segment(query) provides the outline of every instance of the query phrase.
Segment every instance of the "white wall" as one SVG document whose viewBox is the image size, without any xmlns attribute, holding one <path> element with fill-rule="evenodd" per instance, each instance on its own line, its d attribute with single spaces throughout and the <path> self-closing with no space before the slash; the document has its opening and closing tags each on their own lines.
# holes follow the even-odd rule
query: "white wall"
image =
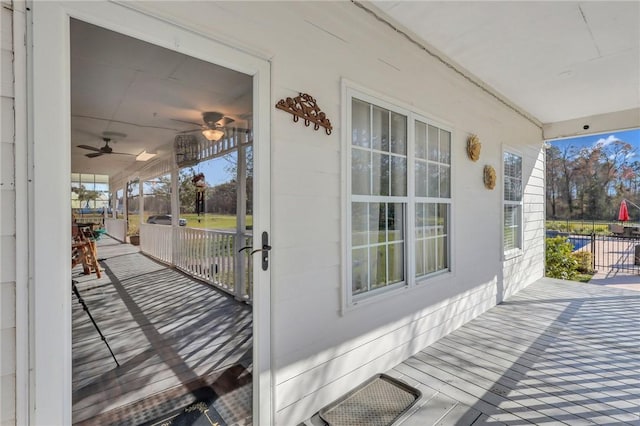
<svg viewBox="0 0 640 426">
<path fill-rule="evenodd" d="M 0 426 L 15 424 L 15 405 L 16 339 L 15 316 L 16 298 L 15 253 L 16 249 L 15 230 L 15 211 L 14 126 L 13 47 L 11 2 L 3 1 L 0 10 L 0 37 L 1 53 L 0 88 L 0 247 Z"/>
<path fill-rule="evenodd" d="M 281 425 L 296 424 L 362 381 L 393 366 L 425 346 L 488 309 L 498 301 L 543 275 L 542 236 L 544 226 L 542 212 L 544 203 L 541 129 L 474 85 L 350 2 L 201 2 L 187 5 L 183 2 L 142 2 L 129 5 L 271 60 L 272 68 L 272 106 L 280 99 L 303 92 L 313 95 L 334 125 L 332 136 L 292 121 L 291 114 L 272 109 L 272 360 L 274 368 L 276 420 Z M 341 82 L 344 78 L 410 105 L 419 112 L 453 127 L 453 274 L 412 290 L 396 293 L 383 300 L 341 314 L 342 268 L 341 248 L 343 212 L 341 208 L 343 171 L 341 165 Z M 525 187 L 525 254 L 503 265 L 501 241 L 502 178 L 493 192 L 485 189 L 482 182 L 483 165 L 488 164 L 501 171 L 502 145 L 512 146 L 524 154 Z M 6 245 L 11 249 L 13 230 L 3 216 L 2 229 L 3 240 L 2 273 L 3 292 L 2 355 L 14 353 L 13 337 L 5 338 L 4 301 L 5 281 L 10 294 L 14 290 L 11 263 L 4 254 Z M 469 133 L 478 134 L 483 144 L 481 159 L 476 164 L 467 159 L 464 148 Z M 14 368 L 8 369 L 7 380 L 13 384 Z M 5 207 L 3 188 L 2 213 L 16 211 Z M 5 116 L 3 107 L 3 148 L 5 142 Z M 8 320 L 6 329 L 13 334 L 13 323 Z M 3 149 L 3 180 L 6 162 Z"/>
<path fill-rule="evenodd" d="M 272 337 L 277 419 L 281 425 L 297 423 L 375 373 L 385 370 L 494 305 L 499 300 L 543 275 L 542 238 L 544 224 L 541 215 L 544 202 L 541 129 L 447 68 L 351 3 L 300 2 L 270 3 L 205 4 L 187 8 L 178 4 L 140 5 L 183 25 L 202 30 L 209 27 L 213 36 L 272 58 L 272 105 L 282 98 L 304 92 L 314 96 L 335 127 L 331 137 L 293 122 L 291 116 L 274 108 L 272 115 L 272 151 L 273 333 Z M 341 315 L 342 260 L 341 255 L 341 187 L 341 81 L 342 77 L 413 106 L 419 112 L 448 123 L 454 128 L 453 255 L 456 268 L 452 276 Z M 493 192 L 483 188 L 482 169 L 486 163 L 501 171 L 503 143 L 523 152 L 526 185 L 525 254 L 503 266 L 501 240 L 502 178 Z M 468 161 L 464 148 L 469 132 L 478 134 L 484 146 L 479 163 Z M 210 16 L 216 16 L 215 28 L 208 25 Z"/>
</svg>

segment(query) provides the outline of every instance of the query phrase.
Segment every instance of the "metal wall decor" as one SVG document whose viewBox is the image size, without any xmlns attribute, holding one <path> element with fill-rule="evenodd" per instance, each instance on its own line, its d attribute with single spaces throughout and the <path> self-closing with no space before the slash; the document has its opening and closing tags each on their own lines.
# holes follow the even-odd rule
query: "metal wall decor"
<svg viewBox="0 0 640 426">
<path fill-rule="evenodd" d="M 484 165 L 484 176 L 483 178 L 485 187 L 488 189 L 492 190 L 495 188 L 496 182 L 496 174 L 495 170 L 492 166 L 488 165 Z"/>
<path fill-rule="evenodd" d="M 298 97 L 292 98 L 288 97 L 277 102 L 276 107 L 277 108 L 290 113 L 293 115 L 293 121 L 298 122 L 299 118 L 303 118 L 305 126 L 309 126 L 312 121 L 314 124 L 314 130 L 318 130 L 320 126 L 324 127 L 327 135 L 330 135 L 332 130 L 332 126 L 330 121 L 317 105 L 316 101 L 311 95 L 300 93 Z"/>
<path fill-rule="evenodd" d="M 480 158 L 481 146 L 480 141 L 477 135 L 473 134 L 468 137 L 467 143 L 467 153 L 470 159 L 475 162 Z"/>
</svg>

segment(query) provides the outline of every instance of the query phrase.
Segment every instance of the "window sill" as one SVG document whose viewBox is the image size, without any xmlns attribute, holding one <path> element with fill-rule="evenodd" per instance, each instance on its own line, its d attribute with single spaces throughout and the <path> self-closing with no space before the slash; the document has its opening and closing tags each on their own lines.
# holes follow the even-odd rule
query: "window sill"
<svg viewBox="0 0 640 426">
<path fill-rule="evenodd" d="M 505 261 L 513 259 L 521 256 L 525 253 L 524 252 L 523 250 L 518 248 L 519 249 L 512 249 L 505 252 L 504 251 L 503 260 Z"/>
<path fill-rule="evenodd" d="M 399 283 L 394 286 L 376 291 L 374 294 L 368 295 L 364 295 L 349 304 L 345 304 L 342 309 L 341 314 L 345 315 L 351 312 L 356 311 L 360 308 L 371 305 L 380 303 L 396 297 L 418 289 L 423 289 L 431 285 L 453 277 L 453 272 L 449 271 L 443 271 L 429 276 L 418 279 L 414 285 L 409 285 L 405 283 Z"/>
</svg>

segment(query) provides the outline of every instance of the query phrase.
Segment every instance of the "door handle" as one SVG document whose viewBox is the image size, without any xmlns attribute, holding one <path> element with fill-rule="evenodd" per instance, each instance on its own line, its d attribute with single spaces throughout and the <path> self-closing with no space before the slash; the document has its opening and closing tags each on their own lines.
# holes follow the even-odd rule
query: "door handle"
<svg viewBox="0 0 640 426">
<path fill-rule="evenodd" d="M 269 239 L 268 234 L 265 230 L 262 234 L 262 248 L 253 251 L 253 253 L 257 252 L 261 252 L 261 256 L 262 270 L 267 272 L 269 265 L 269 252 L 272 248 L 269 244 Z"/>
<path fill-rule="evenodd" d="M 261 252 L 262 254 L 262 270 L 266 271 L 269 265 L 268 260 L 269 256 L 269 252 L 272 248 L 268 243 L 268 234 L 266 231 L 262 233 L 262 248 L 257 249 L 253 250 L 248 254 L 253 255 L 256 253 Z M 253 248 L 252 246 L 246 246 L 241 248 L 238 252 L 239 253 L 245 250 L 249 250 Z"/>
</svg>

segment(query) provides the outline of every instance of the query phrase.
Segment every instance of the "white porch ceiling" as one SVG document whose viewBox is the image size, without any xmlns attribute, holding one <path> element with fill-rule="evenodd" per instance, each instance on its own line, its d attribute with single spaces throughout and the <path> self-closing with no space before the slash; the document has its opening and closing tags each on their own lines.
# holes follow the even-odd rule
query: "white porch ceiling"
<svg viewBox="0 0 640 426">
<path fill-rule="evenodd" d="M 375 1 L 363 4 L 413 36 L 439 51 L 514 104 L 543 123 L 554 123 L 579 118 L 640 108 L 640 2 L 571 2 L 435 2 Z M 71 32 L 72 172 L 114 174 L 136 167 L 135 156 L 105 155 L 92 159 L 84 156 L 91 151 L 80 149 L 77 145 L 101 146 L 104 132 L 126 133 L 126 138 L 114 138 L 113 151 L 137 154 L 145 150 L 168 150 L 178 132 L 197 127 L 174 120 L 200 123 L 203 111 L 218 111 L 235 119 L 238 127 L 247 127 L 252 107 L 252 77 L 72 19 Z"/>
<path fill-rule="evenodd" d="M 514 104 L 544 123 L 552 123 L 601 114 L 640 108 L 640 1 L 555 1 L 515 2 L 503 1 L 490 2 L 480 1 L 467 2 L 445 1 L 374 1 L 375 6 L 395 22 L 447 56 L 494 89 Z"/>
<path fill-rule="evenodd" d="M 178 132 L 199 128 L 176 120 L 202 123 L 202 111 L 218 111 L 234 119 L 233 126 L 247 128 L 252 112 L 252 77 L 80 21 L 71 20 L 71 150 L 72 172 L 114 175 L 124 170 L 132 170 L 141 165 L 134 157 L 143 151 L 156 151 L 160 154 L 169 152 Z M 105 132 L 124 133 L 125 137 L 114 136 L 110 146 L 116 151 L 135 155 L 106 154 L 93 159 L 85 156 L 93 151 L 77 148 L 78 144 L 101 148 Z M 195 132 L 196 137 L 202 137 L 199 132 Z"/>
</svg>

